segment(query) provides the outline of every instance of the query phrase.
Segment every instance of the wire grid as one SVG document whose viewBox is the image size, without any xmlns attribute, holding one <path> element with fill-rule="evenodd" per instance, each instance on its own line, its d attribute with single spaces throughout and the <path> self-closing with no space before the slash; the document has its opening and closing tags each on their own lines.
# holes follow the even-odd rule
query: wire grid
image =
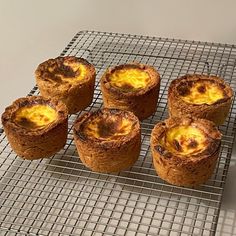
<svg viewBox="0 0 236 236">
<path fill-rule="evenodd" d="M 133 167 L 128 170 L 115 174 L 105 174 L 92 172 L 81 163 L 78 157 L 72 135 L 72 124 L 80 113 L 70 116 L 69 121 L 68 139 L 65 148 L 51 158 L 33 161 L 21 160 L 11 149 L 3 132 L 0 138 L 0 190 L 0 223 L 1 235 L 9 236 L 14 235 L 87 235 L 139 235 L 214 235 L 218 219 L 223 190 L 230 161 L 235 134 L 236 125 L 235 124 L 236 106 L 234 101 L 227 121 L 220 128 L 224 135 L 219 160 L 212 178 L 205 184 L 197 188 L 184 188 L 171 185 L 161 180 L 156 174 L 152 165 L 149 143 L 150 133 L 154 125 L 167 117 L 167 92 L 170 82 L 174 79 L 187 73 L 204 73 L 222 76 L 231 86 L 235 91 L 236 83 L 236 73 L 235 69 L 236 47 L 232 45 L 226 45 L 179 40 L 89 31 L 82 31 L 77 34 L 60 55 L 73 55 L 85 58 L 96 66 L 97 79 L 93 103 L 85 110 L 90 111 L 103 107 L 99 85 L 99 79 L 107 67 L 128 62 L 136 61 L 154 66 L 161 73 L 161 86 L 157 110 L 155 114 L 142 122 L 142 146 L 139 159 Z M 29 95 L 35 95 L 40 94 L 35 86 Z"/>
</svg>

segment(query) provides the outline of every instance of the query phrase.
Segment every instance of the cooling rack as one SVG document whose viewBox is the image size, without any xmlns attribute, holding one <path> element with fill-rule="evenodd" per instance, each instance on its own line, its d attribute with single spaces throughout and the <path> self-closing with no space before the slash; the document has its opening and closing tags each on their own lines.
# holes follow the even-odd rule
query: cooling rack
<svg viewBox="0 0 236 236">
<path fill-rule="evenodd" d="M 214 235 L 218 219 L 224 186 L 231 156 L 236 129 L 236 106 L 234 101 L 228 118 L 224 125 L 220 126 L 220 130 L 224 135 L 219 160 L 213 176 L 207 183 L 197 188 L 185 188 L 173 186 L 161 180 L 156 174 L 152 165 L 149 143 L 150 133 L 154 125 L 167 117 L 167 90 L 170 82 L 174 79 L 187 73 L 199 73 L 214 74 L 222 77 L 236 90 L 236 73 L 235 69 L 236 47 L 232 45 L 227 45 L 181 40 L 89 31 L 83 31 L 76 34 L 76 35 L 60 55 L 73 55 L 85 58 L 96 66 L 97 79 L 93 103 L 85 110 L 90 111 L 102 107 L 101 94 L 98 81 L 105 69 L 109 66 L 135 61 L 152 65 L 161 73 L 161 89 L 156 113 L 142 122 L 142 146 L 139 159 L 133 167 L 128 170 L 115 174 L 101 174 L 92 172 L 82 165 L 78 157 L 72 135 L 72 123 L 80 113 L 70 116 L 67 142 L 65 148 L 51 158 L 33 161 L 22 160 L 11 150 L 3 131 L 0 138 L 0 231 L 3 236 L 24 235 L 56 236 L 61 235 L 129 235 L 156 235 Z M 39 94 L 37 87 L 34 87 L 29 95 L 35 95 Z"/>
</svg>

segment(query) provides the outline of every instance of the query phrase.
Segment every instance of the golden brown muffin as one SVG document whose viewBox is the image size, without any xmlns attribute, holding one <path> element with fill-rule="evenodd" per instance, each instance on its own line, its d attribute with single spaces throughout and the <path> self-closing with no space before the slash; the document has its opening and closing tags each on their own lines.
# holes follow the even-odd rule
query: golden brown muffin
<svg viewBox="0 0 236 236">
<path fill-rule="evenodd" d="M 11 105 L 5 109 L 5 111 L 2 115 L 2 123 L 8 140 L 13 150 L 22 158 L 31 160 L 36 159 L 49 157 L 53 155 L 58 151 L 63 148 L 66 142 L 67 137 L 68 119 L 67 121 L 68 112 L 66 107 L 61 101 L 46 99 L 40 96 L 32 96 L 18 99 Z"/>
<path fill-rule="evenodd" d="M 170 118 L 157 124 L 152 131 L 151 138 L 151 148 L 153 159 L 153 164 L 157 173 L 161 178 L 169 183 L 179 186 L 192 187 L 202 184 L 210 178 L 214 170 L 219 154 L 221 139 L 221 134 L 218 130 L 213 122 L 204 119 L 184 118 Z"/>
<path fill-rule="evenodd" d="M 82 58 L 77 58 L 73 56 L 67 56 L 65 57 L 58 57 L 54 59 L 50 59 L 44 62 L 39 65 L 35 72 L 36 80 L 39 89 L 42 96 L 46 98 L 54 98 L 61 101 L 66 104 L 70 115 L 84 109 L 92 103 L 93 97 L 95 81 L 96 74 L 94 66 L 89 63 L 89 62 Z"/>
<path fill-rule="evenodd" d="M 74 124 L 74 140 L 81 160 L 84 164 L 86 166 L 94 171 L 107 173 L 112 172 L 118 172 L 132 166 L 135 163 L 139 156 L 141 143 L 141 137 L 139 120 L 134 114 L 128 111 L 123 111 L 115 109 L 104 109 L 91 113 L 86 113 L 77 119 Z"/>
<path fill-rule="evenodd" d="M 131 64 L 128 64 L 116 66 L 113 68 L 109 68 L 104 74 L 101 79 L 101 88 L 104 105 L 105 108 L 115 108 L 123 110 L 127 110 L 132 112 L 141 120 L 145 119 L 155 113 L 159 93 L 160 85 L 160 76 L 158 72 L 151 66 L 135 63 Z"/>
<path fill-rule="evenodd" d="M 222 79 L 218 77 L 214 76 L 200 75 L 194 74 L 192 75 L 186 75 L 177 79 L 173 80 L 170 85 L 168 92 L 168 101 L 169 115 L 172 117 L 185 117 L 190 115 L 194 117 L 207 119 L 213 121 L 217 125 L 223 124 L 228 115 L 232 101 L 233 96 L 233 92 L 229 85 Z"/>
</svg>

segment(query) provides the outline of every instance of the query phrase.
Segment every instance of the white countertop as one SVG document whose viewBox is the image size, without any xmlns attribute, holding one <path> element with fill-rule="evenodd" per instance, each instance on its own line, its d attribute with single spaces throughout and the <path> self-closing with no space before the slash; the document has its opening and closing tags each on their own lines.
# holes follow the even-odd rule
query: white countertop
<svg viewBox="0 0 236 236">
<path fill-rule="evenodd" d="M 94 1 L 90 0 L 68 1 L 31 1 L 27 0 L 19 1 L 8 1 L 0 0 L 0 27 L 1 31 L 0 56 L 0 113 L 2 113 L 5 107 L 18 97 L 25 96 L 35 84 L 34 77 L 34 71 L 37 65 L 46 59 L 58 56 L 73 36 L 79 31 L 84 29 L 147 35 L 175 38 L 190 39 L 213 42 L 236 44 L 236 16 L 235 12 L 236 6 L 236 2 L 232 0 L 226 1 L 189 1 L 185 0 L 175 1 L 158 1 L 153 0 L 147 1 L 112 1 L 106 0 Z M 225 189 L 217 231 L 217 235 L 236 235 L 236 166 L 235 149 L 234 151 L 233 160 L 230 167 Z"/>
</svg>

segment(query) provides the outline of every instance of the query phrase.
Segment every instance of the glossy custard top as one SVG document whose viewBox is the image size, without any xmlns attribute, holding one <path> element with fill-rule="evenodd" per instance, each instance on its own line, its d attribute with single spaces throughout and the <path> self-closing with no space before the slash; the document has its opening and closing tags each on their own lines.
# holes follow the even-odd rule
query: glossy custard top
<svg viewBox="0 0 236 236">
<path fill-rule="evenodd" d="M 109 78 L 111 86 L 118 88 L 124 92 L 135 91 L 137 90 L 146 88 L 149 82 L 150 82 L 150 78 L 149 74 L 145 71 L 141 69 L 137 68 L 122 68 L 124 69 L 119 69 L 114 71 L 110 76 Z"/>
<path fill-rule="evenodd" d="M 47 105 L 38 104 L 36 105 L 22 107 L 16 111 L 15 115 L 14 116 L 14 122 L 20 126 L 24 127 L 24 128 L 33 130 L 42 128 L 48 125 L 56 120 L 58 116 L 56 110 L 51 107 Z"/>
<path fill-rule="evenodd" d="M 223 98 L 224 98 L 224 90 L 216 83 L 212 81 L 208 80 L 200 80 L 190 84 L 190 82 L 188 85 L 184 91 L 184 92 L 180 93 L 181 97 L 185 102 L 199 105 L 203 104 L 207 104 L 210 105 L 214 103 Z"/>
<path fill-rule="evenodd" d="M 183 155 L 196 154 L 202 151 L 206 148 L 206 137 L 205 135 L 199 128 L 191 126 L 187 126 L 181 125 L 182 126 L 177 126 L 172 128 L 168 130 L 166 134 L 161 141 L 161 145 L 166 146 L 164 147 L 172 153 L 175 153 Z"/>
</svg>

